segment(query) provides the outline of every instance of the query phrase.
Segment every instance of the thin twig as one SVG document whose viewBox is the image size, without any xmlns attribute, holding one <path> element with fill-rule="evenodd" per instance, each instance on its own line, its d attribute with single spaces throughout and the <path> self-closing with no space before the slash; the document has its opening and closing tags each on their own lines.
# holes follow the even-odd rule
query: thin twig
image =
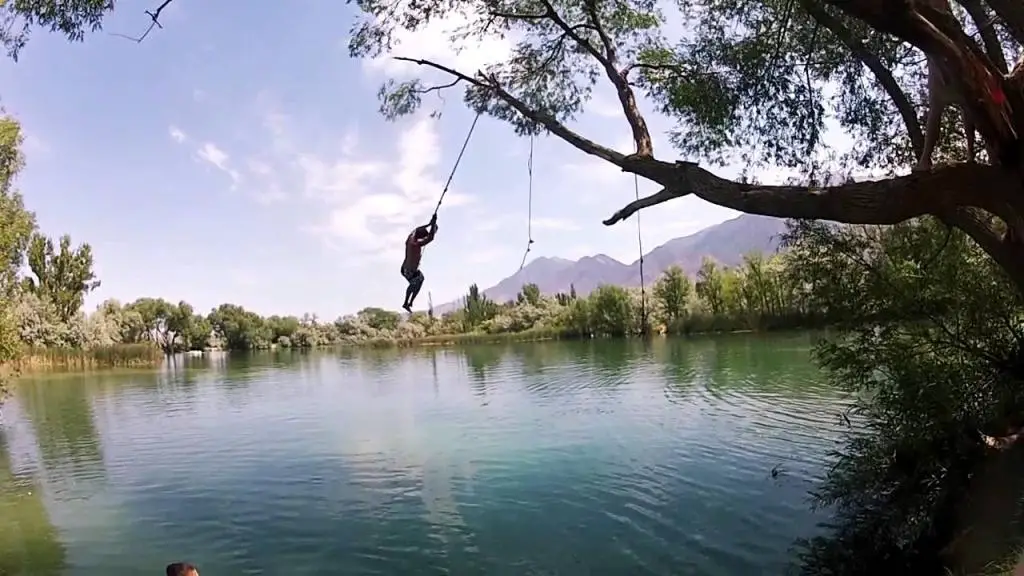
<svg viewBox="0 0 1024 576">
<path fill-rule="evenodd" d="M 155 27 L 162 29 L 162 25 L 159 21 L 159 18 L 162 12 L 173 0 L 163 0 L 163 2 L 157 7 L 155 11 L 146 10 L 145 14 L 149 16 L 151 21 L 146 30 L 139 37 L 134 37 L 120 33 L 110 33 L 111 35 L 123 38 L 137 43 L 141 43 Z"/>
</svg>

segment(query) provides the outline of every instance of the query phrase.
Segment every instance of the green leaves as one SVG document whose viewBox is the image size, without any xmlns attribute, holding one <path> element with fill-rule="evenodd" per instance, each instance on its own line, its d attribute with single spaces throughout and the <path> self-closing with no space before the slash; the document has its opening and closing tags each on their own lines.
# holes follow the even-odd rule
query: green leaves
<svg viewBox="0 0 1024 576">
<path fill-rule="evenodd" d="M 670 266 L 662 275 L 653 286 L 653 295 L 659 306 L 661 314 L 667 326 L 675 326 L 685 315 L 689 301 L 691 289 L 690 281 L 679 266 Z"/>
<path fill-rule="evenodd" d="M 467 293 L 463 299 L 463 318 L 465 325 L 463 330 L 467 332 L 471 331 L 484 322 L 491 319 L 497 314 L 498 310 L 496 303 L 489 299 L 481 292 L 476 284 L 472 284 L 469 288 Z"/>
<path fill-rule="evenodd" d="M 52 303 L 61 321 L 67 322 L 80 311 L 87 293 L 99 287 L 100 283 L 93 273 L 93 259 L 91 248 L 87 243 L 72 248 L 70 235 L 63 235 L 59 242 L 59 249 L 55 249 L 52 239 L 36 232 L 32 237 L 28 247 L 28 263 L 34 278 L 29 277 L 25 279 L 25 288 Z"/>
<path fill-rule="evenodd" d="M 965 527 L 952 524 L 953 512 L 985 458 L 975 431 L 1000 434 L 1024 412 L 1023 369 L 1017 358 L 1024 338 L 1020 302 L 1006 277 L 971 240 L 930 218 L 888 227 L 835 226 L 816 222 L 793 222 L 785 238 L 789 268 L 812 308 L 825 310 L 836 331 L 817 348 L 816 355 L 835 385 L 852 392 L 857 424 L 836 456 L 836 465 L 815 495 L 817 505 L 833 507 L 837 515 L 831 535 L 806 543 L 804 574 L 891 571 L 920 574 L 931 570 L 940 550 Z"/>
<path fill-rule="evenodd" d="M 511 123 L 517 134 L 534 134 L 540 131 L 535 121 L 524 117 L 496 93 L 496 85 L 514 95 L 538 113 L 563 121 L 573 119 L 590 97 L 593 85 L 607 73 L 593 54 L 605 51 L 598 28 L 613 38 L 616 57 L 623 62 L 634 57 L 642 48 L 658 44 L 663 17 L 657 3 L 652 1 L 596 2 L 600 27 L 593 26 L 593 17 L 580 2 L 557 0 L 551 3 L 554 13 L 548 11 L 544 3 L 535 0 L 448 2 L 439 0 L 414 2 L 395 7 L 388 3 L 369 0 L 357 2 L 364 15 L 353 28 L 349 46 L 352 57 L 374 58 L 388 53 L 395 47 L 394 38 L 399 30 L 414 31 L 445 18 L 461 18 L 465 22 L 451 31 L 452 42 L 466 45 L 469 49 L 486 39 L 501 38 L 512 41 L 509 57 L 482 70 L 459 70 L 462 74 L 475 80 L 476 84 L 460 81 L 468 107 Z M 390 119 L 415 111 L 422 103 L 421 96 L 455 79 L 442 75 L 439 81 L 386 82 L 381 91 L 382 112 Z M 418 57 L 416 53 L 402 54 L 400 49 L 398 55 Z"/>
<path fill-rule="evenodd" d="M 26 44 L 32 28 L 39 27 L 49 31 L 61 33 L 71 41 L 82 41 L 86 33 L 102 29 L 102 20 L 114 7 L 114 0 L 5 0 L 0 3 L 0 42 L 6 49 L 9 57 L 16 61 L 21 50 Z"/>
<path fill-rule="evenodd" d="M 10 376 L 11 362 L 19 356 L 21 345 L 13 301 L 18 285 L 19 275 L 24 259 L 24 255 L 32 234 L 36 228 L 35 216 L 25 208 L 22 196 L 14 190 L 14 182 L 24 162 L 21 150 L 22 136 L 20 125 L 10 117 L 1 117 L 0 122 L 0 404 L 5 396 L 5 383 Z"/>
<path fill-rule="evenodd" d="M 396 6 L 380 1 L 359 1 L 362 14 L 349 43 L 354 57 L 376 57 L 392 53 L 419 59 L 412 46 L 407 54 L 393 42 L 400 31 L 415 31 L 448 18 L 460 18 L 463 24 L 451 33 L 453 44 L 461 40 L 471 46 L 498 39 L 512 42 L 509 57 L 482 70 L 443 70 L 440 62 L 422 62 L 422 78 L 404 82 L 386 82 L 381 91 L 382 112 L 391 119 L 415 112 L 423 103 L 422 95 L 450 88 L 461 89 L 468 107 L 510 123 L 517 135 L 537 134 L 539 117 L 568 123 L 583 110 L 599 82 L 619 93 L 635 90 L 673 123 L 669 136 L 681 155 L 692 160 L 794 168 L 809 178 L 861 166 L 894 172 L 912 161 L 922 139 L 919 119 L 926 73 L 925 60 L 913 46 L 875 29 L 820 0 L 682 0 L 671 8 L 653 1 L 584 2 L 531 0 L 480 0 L 461 2 L 426 0 Z M 961 131 L 943 130 L 938 154 L 945 159 L 964 157 Z M 853 138 L 839 146 L 823 140 L 828 125 L 840 127 Z M 997 34 L 1009 54 L 1019 48 L 997 23 Z M 531 110 L 526 114 L 511 104 L 516 98 Z M 973 33 L 972 23 L 962 16 L 965 31 Z"/>
</svg>

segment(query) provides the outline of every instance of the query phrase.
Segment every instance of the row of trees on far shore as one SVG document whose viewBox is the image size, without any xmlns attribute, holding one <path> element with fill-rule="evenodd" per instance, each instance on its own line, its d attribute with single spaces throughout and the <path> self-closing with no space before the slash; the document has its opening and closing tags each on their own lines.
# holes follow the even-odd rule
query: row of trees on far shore
<svg viewBox="0 0 1024 576">
<path fill-rule="evenodd" d="M 127 304 L 108 299 L 87 315 L 82 310 L 83 297 L 100 284 L 93 274 L 90 245 L 73 246 L 69 237 L 63 236 L 57 244 L 26 226 L 26 238 L 16 240 L 24 245 L 31 274 L 9 278 L 6 314 L 14 345 L 35 349 L 89 349 L 134 344 L 149 344 L 168 354 L 201 349 L 255 350 L 273 347 L 308 348 L 348 344 L 402 342 L 467 335 L 488 336 L 617 337 L 649 331 L 672 334 L 747 329 L 755 330 L 816 324 L 822 320 L 782 254 L 771 255 L 749 254 L 740 267 L 726 268 L 706 259 L 693 281 L 679 267 L 668 268 L 643 296 L 640 289 L 605 285 L 582 297 L 574 292 L 545 295 L 533 284 L 525 284 L 515 300 L 500 303 L 489 299 L 474 285 L 469 287 L 459 309 L 437 316 L 430 310 L 409 315 L 372 306 L 333 321 L 322 321 L 314 313 L 301 316 L 264 316 L 234 304 L 223 304 L 203 315 L 186 302 L 144 297 Z"/>
<path fill-rule="evenodd" d="M 458 309 L 437 316 L 430 310 L 409 315 L 372 306 L 332 321 L 322 321 L 314 313 L 301 316 L 264 316 L 234 304 L 223 304 L 206 314 L 198 313 L 189 303 L 144 297 L 128 303 L 108 299 L 88 314 L 81 311 L 82 297 L 99 282 L 92 278 L 88 244 L 65 257 L 80 264 L 82 271 L 71 288 L 62 282 L 26 280 L 14 294 L 12 312 L 19 339 L 26 347 L 75 349 L 150 343 L 167 353 L 214 348 L 233 350 L 254 350 L 274 347 L 307 348 L 349 344 L 403 342 L 469 335 L 485 336 L 618 337 L 650 331 L 672 334 L 729 330 L 794 327 L 818 321 L 787 269 L 785 254 L 745 256 L 740 267 L 726 268 L 706 259 L 693 281 L 678 267 L 668 268 L 643 296 L 640 289 L 603 285 L 587 295 L 577 295 L 574 288 L 566 293 L 543 295 L 535 284 L 525 284 L 514 300 L 499 303 L 489 299 L 474 285 L 469 287 Z M 71 248 L 64 242 L 57 257 L 62 259 Z M 47 292 L 29 287 L 48 286 Z"/>
</svg>

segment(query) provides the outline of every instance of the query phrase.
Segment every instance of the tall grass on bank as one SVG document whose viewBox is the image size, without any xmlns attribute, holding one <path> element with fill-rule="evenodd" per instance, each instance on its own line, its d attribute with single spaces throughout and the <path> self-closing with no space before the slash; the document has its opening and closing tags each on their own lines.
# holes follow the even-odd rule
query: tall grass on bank
<svg viewBox="0 0 1024 576">
<path fill-rule="evenodd" d="M 81 370 L 120 367 L 141 367 L 154 366 L 160 363 L 165 356 L 156 345 L 148 344 L 119 344 L 108 346 L 100 346 L 83 349 L 57 348 L 40 348 L 34 347 L 26 348 L 20 359 L 16 361 L 16 366 L 22 370 L 69 369 Z"/>
<path fill-rule="evenodd" d="M 780 316 L 735 316 L 699 314 L 688 315 L 672 325 L 658 324 L 652 327 L 655 333 L 680 336 L 693 336 L 747 332 L 783 332 L 791 330 L 818 329 L 828 325 L 827 320 L 811 315 L 794 313 Z M 557 340 L 589 339 L 590 336 L 583 336 L 571 329 L 559 327 L 546 327 L 517 332 L 496 333 L 476 332 L 444 334 L 411 338 L 376 338 L 343 342 L 341 346 L 394 347 L 447 346 L 466 344 L 492 344 Z"/>
<path fill-rule="evenodd" d="M 354 342 L 356 346 L 385 347 L 445 346 L 450 345 L 525 342 L 565 339 L 569 338 L 565 330 L 552 328 L 538 328 L 520 332 L 498 333 L 494 334 L 479 332 L 448 334 L 399 339 L 380 338 Z"/>
</svg>

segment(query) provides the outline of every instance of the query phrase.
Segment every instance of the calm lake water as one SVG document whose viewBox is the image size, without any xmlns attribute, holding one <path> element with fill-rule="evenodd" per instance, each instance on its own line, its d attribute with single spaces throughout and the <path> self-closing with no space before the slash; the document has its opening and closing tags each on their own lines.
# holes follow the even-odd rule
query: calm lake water
<svg viewBox="0 0 1024 576">
<path fill-rule="evenodd" d="M 22 380 L 0 427 L 0 574 L 159 574 L 170 560 L 195 561 L 205 576 L 248 574 L 509 574 L 681 574 L 780 574 L 791 560 L 794 539 L 814 535 L 817 518 L 808 509 L 807 491 L 823 472 L 825 455 L 837 439 L 842 401 L 809 362 L 810 336 L 771 337 L 736 336 L 717 339 L 499 345 L 452 349 L 364 350 L 182 359 L 157 371 L 45 376 Z"/>
</svg>

